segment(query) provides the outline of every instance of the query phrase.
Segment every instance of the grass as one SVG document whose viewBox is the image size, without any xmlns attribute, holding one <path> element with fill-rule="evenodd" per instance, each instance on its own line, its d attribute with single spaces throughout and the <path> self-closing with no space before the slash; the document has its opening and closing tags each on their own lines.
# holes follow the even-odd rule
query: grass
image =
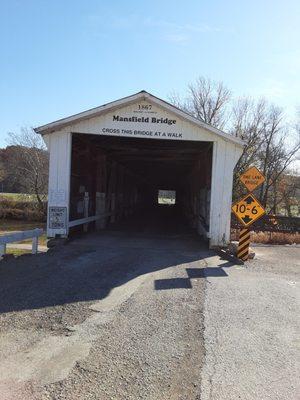
<svg viewBox="0 0 300 400">
<path fill-rule="evenodd" d="M 30 250 L 22 249 L 11 248 L 7 248 L 6 250 L 6 254 L 13 254 L 15 256 L 20 256 L 24 254 L 28 254 L 32 252 Z"/>
<path fill-rule="evenodd" d="M 24 221 L 18 220 L 0 219 L 0 235 L 2 235 L 11 232 L 17 232 L 27 230 L 31 230 L 37 228 L 41 228 L 45 230 L 46 230 L 46 223 L 36 222 Z M 39 244 L 42 245 L 46 246 L 47 242 L 46 232 L 41 236 L 39 238 Z M 27 239 L 20 242 L 18 243 L 31 243 L 33 239 Z"/>
<path fill-rule="evenodd" d="M 36 196 L 32 194 L 18 193 L 0 193 L 0 201 L 3 200 L 23 201 L 34 202 L 36 201 Z"/>
<path fill-rule="evenodd" d="M 250 239 L 252 243 L 275 244 L 300 244 L 300 233 L 292 233 L 270 232 L 250 232 Z M 239 237 L 239 230 L 235 229 L 232 229 L 231 234 L 231 240 L 233 240 L 238 241 Z"/>
<path fill-rule="evenodd" d="M 0 219 L 7 219 L 25 221 L 23 220 L 32 221 L 45 221 L 45 216 L 46 203 L 45 201 L 40 205 L 34 195 L 24 194 L 18 194 L 0 193 Z"/>
<path fill-rule="evenodd" d="M 158 204 L 163 204 L 174 205 L 176 203 L 175 199 L 167 198 L 158 198 Z"/>
</svg>

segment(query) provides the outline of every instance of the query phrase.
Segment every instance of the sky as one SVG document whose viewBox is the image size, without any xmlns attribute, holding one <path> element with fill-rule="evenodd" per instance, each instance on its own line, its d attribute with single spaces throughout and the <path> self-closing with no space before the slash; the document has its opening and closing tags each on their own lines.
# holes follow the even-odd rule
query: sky
<svg viewBox="0 0 300 400">
<path fill-rule="evenodd" d="M 187 85 L 201 75 L 223 82 L 232 90 L 235 96 L 250 95 L 256 97 L 264 96 L 284 108 L 290 119 L 295 117 L 296 107 L 300 107 L 300 0 L 264 0 L 240 1 L 222 0 L 218 1 L 190 0 L 181 1 L 157 0 L 146 1 L 122 0 L 0 0 L 0 147 L 6 146 L 7 132 L 18 132 L 22 126 L 38 126 L 69 115 L 106 103 L 142 90 L 146 90 L 166 100 L 173 90 L 184 95 Z"/>
</svg>

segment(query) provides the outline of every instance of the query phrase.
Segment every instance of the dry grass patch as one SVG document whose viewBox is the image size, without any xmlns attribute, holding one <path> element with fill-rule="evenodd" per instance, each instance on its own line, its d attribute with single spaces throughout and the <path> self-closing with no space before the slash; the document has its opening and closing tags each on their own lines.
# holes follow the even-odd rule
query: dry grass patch
<svg viewBox="0 0 300 400">
<path fill-rule="evenodd" d="M 7 246 L 6 253 L 7 254 L 13 254 L 15 256 L 20 256 L 24 254 L 30 254 L 31 252 L 32 251 L 27 249 L 23 249 L 9 248 Z"/>
<path fill-rule="evenodd" d="M 251 241 L 252 243 L 275 244 L 300 244 L 300 233 L 297 232 L 295 233 L 268 232 L 257 232 L 253 231 L 250 233 Z M 231 240 L 238 241 L 239 237 L 239 230 L 237 229 L 232 229 L 231 232 Z"/>
</svg>

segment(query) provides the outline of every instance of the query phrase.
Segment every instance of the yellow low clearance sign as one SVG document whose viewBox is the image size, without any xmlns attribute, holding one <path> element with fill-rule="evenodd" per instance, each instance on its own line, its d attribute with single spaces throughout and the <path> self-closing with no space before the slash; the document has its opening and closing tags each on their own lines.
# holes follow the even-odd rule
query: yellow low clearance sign
<svg viewBox="0 0 300 400">
<path fill-rule="evenodd" d="M 240 200 L 233 204 L 232 209 L 233 212 L 244 226 L 247 227 L 249 226 L 263 215 L 265 214 L 265 210 L 263 207 L 255 197 L 252 193 L 248 194 Z"/>
</svg>

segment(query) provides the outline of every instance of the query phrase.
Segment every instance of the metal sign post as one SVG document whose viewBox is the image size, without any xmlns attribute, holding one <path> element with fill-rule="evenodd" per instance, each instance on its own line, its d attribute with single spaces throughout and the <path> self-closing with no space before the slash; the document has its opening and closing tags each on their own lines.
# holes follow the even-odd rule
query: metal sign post
<svg viewBox="0 0 300 400">
<path fill-rule="evenodd" d="M 239 241 L 237 255 L 238 258 L 244 261 L 248 260 L 249 255 L 250 235 L 250 230 L 247 228 L 266 213 L 264 208 L 252 193 L 248 193 L 248 194 L 238 201 L 232 205 L 232 209 L 233 213 L 237 216 L 238 219 L 245 228 L 241 229 L 239 237 Z M 264 177 L 256 167 L 251 167 L 245 172 L 240 176 L 240 181 L 245 185 L 247 189 L 251 192 L 263 183 L 265 179 Z"/>
</svg>

